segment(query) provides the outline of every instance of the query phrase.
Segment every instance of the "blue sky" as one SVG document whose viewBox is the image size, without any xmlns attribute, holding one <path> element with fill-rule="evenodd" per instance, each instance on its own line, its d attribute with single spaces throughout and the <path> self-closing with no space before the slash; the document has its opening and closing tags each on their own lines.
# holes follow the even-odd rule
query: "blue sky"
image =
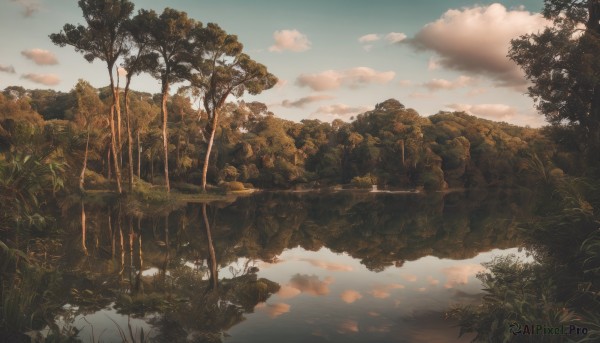
<svg viewBox="0 0 600 343">
<path fill-rule="evenodd" d="M 533 101 L 524 94 L 527 84 L 518 68 L 506 58 L 509 40 L 523 34 L 540 30 L 547 24 L 539 14 L 543 6 L 543 0 L 504 1 L 500 2 L 447 1 L 427 0 L 417 2 L 392 0 L 363 1 L 353 0 L 306 1 L 230 0 L 223 1 L 147 0 L 134 2 L 137 9 L 150 8 L 160 12 L 167 6 L 188 12 L 190 16 L 204 23 L 216 22 L 228 32 L 237 35 L 250 56 L 267 66 L 281 81 L 276 87 L 257 96 L 244 98 L 264 102 L 277 116 L 297 121 L 308 117 L 329 121 L 336 118 L 347 120 L 356 114 L 373 108 L 376 103 L 393 97 L 427 117 L 441 110 L 462 110 L 481 117 L 524 125 L 541 126 L 544 118 L 533 110 Z M 20 85 L 26 88 L 50 88 L 63 91 L 69 91 L 80 77 L 100 88 L 109 82 L 103 62 L 88 63 L 70 47 L 60 48 L 50 42 L 48 35 L 59 31 L 65 23 L 83 23 L 83 18 L 74 0 L 4 0 L 0 5 L 0 35 L 3 45 L 0 55 L 0 90 L 10 85 Z M 157 93 L 160 83 L 147 75 L 132 81 L 133 89 Z"/>
</svg>

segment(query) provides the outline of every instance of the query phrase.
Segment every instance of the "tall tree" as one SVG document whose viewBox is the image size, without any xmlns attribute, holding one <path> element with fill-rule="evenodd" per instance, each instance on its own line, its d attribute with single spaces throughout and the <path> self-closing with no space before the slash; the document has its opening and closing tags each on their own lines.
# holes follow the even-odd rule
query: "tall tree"
<svg viewBox="0 0 600 343">
<path fill-rule="evenodd" d="M 126 71 L 126 81 L 124 91 L 125 113 L 128 148 L 128 171 L 129 191 L 133 191 L 134 162 L 133 164 L 133 144 L 131 124 L 132 124 L 131 116 L 130 101 L 129 97 L 130 93 L 130 86 L 133 76 L 145 71 L 154 71 L 158 66 L 158 54 L 150 52 L 150 37 L 147 31 L 151 17 L 148 12 L 140 12 L 127 22 L 127 30 L 129 34 L 129 43 L 131 47 L 130 53 L 125 57 L 125 61 L 123 67 Z M 138 138 L 138 146 L 139 144 L 139 136 Z"/>
<path fill-rule="evenodd" d="M 543 12 L 544 17 L 552 21 L 553 25 L 538 33 L 527 34 L 512 41 L 512 47 L 508 56 L 522 67 L 528 79 L 534 84 L 529 87 L 529 95 L 533 97 L 538 108 L 552 124 L 562 124 L 566 122 L 576 125 L 580 131 L 589 157 L 596 163 L 600 161 L 600 53 L 600 0 L 546 0 Z"/>
<path fill-rule="evenodd" d="M 56 33 L 49 36 L 53 43 L 62 47 L 69 45 L 74 47 L 76 51 L 82 53 L 87 61 L 91 63 L 96 59 L 105 61 L 109 75 L 112 100 L 109 119 L 111 131 L 111 150 L 118 192 L 122 193 L 120 165 L 117 150 L 117 145 L 114 118 L 116 110 L 120 112 L 118 90 L 115 85 L 114 76 L 115 63 L 127 50 L 127 32 L 125 24 L 133 11 L 135 5 L 127 0 L 81 0 L 77 3 L 82 10 L 87 26 L 69 24 L 65 24 L 60 33 Z"/>
<path fill-rule="evenodd" d="M 219 118 L 219 113 L 229 95 L 240 98 L 246 91 L 253 95 L 260 94 L 263 90 L 272 88 L 277 83 L 277 78 L 268 72 L 265 66 L 253 60 L 247 55 L 242 53 L 243 45 L 237 40 L 237 36 L 228 34 L 216 24 L 210 22 L 204 29 L 195 30 L 194 51 L 192 55 L 192 68 L 196 71 L 190 79 L 193 86 L 199 89 L 203 96 L 203 106 L 208 116 L 207 134 L 209 132 L 208 144 L 202 174 L 202 189 L 206 192 L 206 179 L 211 151 Z"/>
<path fill-rule="evenodd" d="M 194 30 L 201 27 L 202 24 L 188 17 L 186 12 L 182 12 L 166 7 L 160 17 L 153 11 L 140 10 L 139 15 L 147 17 L 147 23 L 146 31 L 148 35 L 150 48 L 159 55 L 159 63 L 153 72 L 153 76 L 161 81 L 161 98 L 162 132 L 164 155 L 164 169 L 165 183 L 168 191 L 170 191 L 168 159 L 168 135 L 167 128 L 168 114 L 167 103 L 170 86 L 174 83 L 184 80 L 189 73 L 189 68 L 186 62 L 186 58 L 189 54 L 191 35 Z"/>
</svg>

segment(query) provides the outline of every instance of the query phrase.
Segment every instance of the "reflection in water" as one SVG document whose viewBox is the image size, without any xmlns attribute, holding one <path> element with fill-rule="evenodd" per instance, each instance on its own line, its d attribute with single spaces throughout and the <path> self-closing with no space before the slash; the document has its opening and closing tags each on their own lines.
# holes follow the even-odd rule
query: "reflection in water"
<svg viewBox="0 0 600 343">
<path fill-rule="evenodd" d="M 479 292 L 478 284 L 471 282 L 480 268 L 478 254 L 497 248 L 511 248 L 519 245 L 515 222 L 527 214 L 526 199 L 516 195 L 486 198 L 476 194 L 452 194 L 429 197 L 413 194 L 294 194 L 262 193 L 227 204 L 190 204 L 156 209 L 137 203 L 81 204 L 82 245 L 85 253 L 85 237 L 96 240 L 98 247 L 90 250 L 83 261 L 75 249 L 69 249 L 61 262 L 67 275 L 64 280 L 66 289 L 78 289 L 65 300 L 77 309 L 75 315 L 86 318 L 97 332 L 127 327 L 129 316 L 145 322 L 144 335 L 158 341 L 181 341 L 187 339 L 212 342 L 231 341 L 305 341 L 319 337 L 339 342 L 349 335 L 361 341 L 412 341 L 402 333 L 417 329 L 418 325 L 406 319 L 418 311 L 441 311 L 452 301 L 473 301 L 468 297 Z M 94 321 L 93 315 L 109 311 L 111 307 L 122 316 L 107 324 Z M 288 339 L 292 332 L 297 333 L 297 338 Z M 272 329 L 272 321 L 281 325 Z M 455 292 L 462 292 L 465 296 L 457 297 Z M 121 254 L 116 254 L 117 243 Z"/>
</svg>

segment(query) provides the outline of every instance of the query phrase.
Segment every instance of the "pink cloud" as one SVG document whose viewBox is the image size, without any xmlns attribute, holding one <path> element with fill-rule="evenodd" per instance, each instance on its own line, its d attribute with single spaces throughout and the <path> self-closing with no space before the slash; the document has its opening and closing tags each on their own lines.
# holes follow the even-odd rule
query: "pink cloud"
<svg viewBox="0 0 600 343">
<path fill-rule="evenodd" d="M 309 276 L 309 275 L 296 274 L 290 281 L 289 286 L 297 289 L 304 293 L 316 296 L 326 295 L 330 293 L 329 286 L 332 282 L 333 284 L 334 279 L 330 277 L 325 278 L 322 282 L 316 275 Z"/>
<path fill-rule="evenodd" d="M 353 269 L 352 267 L 347 265 L 335 263 L 314 259 L 308 259 L 304 258 L 306 259 L 300 259 L 300 261 L 304 261 L 307 262 L 316 267 L 331 271 L 352 271 Z"/>
<path fill-rule="evenodd" d="M 418 49 L 435 51 L 439 57 L 438 63 L 445 68 L 487 75 L 493 78 L 499 86 L 523 87 L 527 84 L 523 73 L 517 65 L 506 57 L 510 47 L 510 40 L 525 34 L 539 31 L 551 23 L 537 13 L 531 13 L 520 8 L 508 10 L 501 4 L 495 3 L 488 6 L 475 6 L 458 10 L 452 9 L 444 13 L 441 18 L 424 26 L 409 43 Z"/>
<path fill-rule="evenodd" d="M 460 265 L 449 267 L 442 269 L 442 273 L 446 275 L 447 280 L 444 286 L 446 288 L 451 288 L 455 287 L 459 285 L 464 285 L 468 283 L 469 278 L 475 276 L 477 273 L 486 270 L 483 266 L 476 264 L 469 264 L 465 265 Z"/>
<path fill-rule="evenodd" d="M 27 58 L 31 60 L 38 65 L 55 65 L 59 63 L 55 55 L 51 52 L 47 50 L 39 49 L 31 49 L 22 51 L 21 54 Z"/>
<path fill-rule="evenodd" d="M 371 84 L 388 84 L 395 76 L 395 72 L 391 71 L 379 72 L 371 68 L 365 67 L 357 67 L 352 69 L 342 70 L 328 70 L 314 74 L 301 74 L 296 80 L 296 85 L 303 87 L 308 87 L 316 91 L 336 89 L 343 87 L 347 87 L 353 89 L 359 88 Z"/>
<path fill-rule="evenodd" d="M 352 290 L 345 290 L 340 296 L 341 299 L 345 302 L 349 304 L 354 302 L 362 298 L 362 296 L 359 292 Z"/>
<path fill-rule="evenodd" d="M 22 75 L 22 79 L 26 79 L 36 83 L 42 84 L 48 86 L 52 86 L 56 85 L 60 83 L 60 79 L 57 75 L 53 74 L 40 74 L 28 73 L 30 74 L 26 74 Z"/>
<path fill-rule="evenodd" d="M 311 103 L 332 99 L 334 98 L 333 96 L 325 95 L 310 95 L 293 101 L 291 100 L 283 100 L 281 104 L 284 107 L 288 108 L 292 107 L 297 108 L 303 108 L 307 105 Z"/>
<path fill-rule="evenodd" d="M 269 47 L 269 51 L 274 52 L 282 52 L 288 50 L 294 52 L 301 52 L 310 49 L 311 42 L 308 40 L 307 36 L 298 31 L 299 30 L 283 30 L 275 31 L 273 35 L 274 41 L 275 39 L 275 44 Z"/>
</svg>

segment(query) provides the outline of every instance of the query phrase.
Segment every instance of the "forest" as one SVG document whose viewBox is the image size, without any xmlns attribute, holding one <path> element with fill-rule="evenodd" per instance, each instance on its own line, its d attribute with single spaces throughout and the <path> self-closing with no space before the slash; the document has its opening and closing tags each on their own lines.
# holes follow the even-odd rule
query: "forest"
<svg viewBox="0 0 600 343">
<path fill-rule="evenodd" d="M 536 263 L 526 264 L 508 259 L 488 263 L 488 271 L 478 275 L 487 293 L 478 307 L 458 306 L 447 313 L 460 322 L 461 332 L 474 332 L 480 340 L 507 336 L 507 322 L 532 319 L 558 325 L 580 322 L 591 328 L 591 338 L 598 337 L 600 252 L 598 179 L 600 168 L 600 60 L 595 53 L 600 45 L 600 5 L 595 1 L 548 1 L 543 15 L 557 24 L 545 32 L 514 38 L 508 57 L 522 67 L 531 84 L 529 93 L 549 124 L 539 129 L 482 119 L 463 112 L 419 113 L 396 99 L 385 99 L 347 121 L 307 119 L 297 122 L 281 118 L 266 105 L 250 98 L 275 86 L 278 78 L 244 52 L 242 43 L 214 23 L 202 24 L 181 11 L 167 8 L 160 14 L 143 8 L 136 13 L 130 1 L 79 0 L 86 25 L 65 24 L 60 32 L 48 34 L 55 46 L 72 49 L 88 61 L 101 60 L 108 71 L 106 87 L 96 88 L 82 78 L 67 92 L 8 85 L 0 95 L 0 339 L 23 339 L 22 333 L 49 325 L 52 333 L 45 341 L 70 341 L 75 335 L 57 327 L 53 319 L 66 298 L 88 309 L 106 306 L 114 296 L 123 311 L 134 314 L 142 272 L 142 223 L 148 227 L 164 220 L 166 238 L 145 249 L 156 264 L 175 264 L 185 282 L 208 283 L 187 274 L 173 257 L 203 255 L 212 266 L 209 289 L 220 289 L 200 306 L 192 306 L 200 318 L 210 318 L 220 297 L 239 305 L 232 319 L 217 317 L 214 327 L 202 327 L 220 342 L 221 332 L 244 320 L 242 316 L 280 289 L 278 284 L 248 272 L 217 287 L 217 265 L 224 266 L 242 256 L 270 261 L 287 248 L 301 247 L 314 252 L 323 247 L 358 258 L 370 271 L 378 272 L 428 255 L 459 260 L 491 248 L 507 248 L 521 244 L 535 252 Z M 129 262 L 139 261 L 138 273 L 129 277 L 130 286 L 124 293 L 110 276 L 111 296 L 90 286 L 89 300 L 83 293 L 60 294 L 61 287 L 81 290 L 104 277 L 91 273 L 77 283 L 47 258 L 73 243 L 57 237 L 77 233 L 80 257 L 116 269 L 119 231 L 122 266 L 126 250 L 131 254 Z M 427 203 L 413 212 L 397 212 L 413 201 L 386 198 L 373 203 L 360 197 L 372 189 L 422 195 Z M 184 326 L 194 327 L 178 311 L 180 304 L 164 294 L 166 286 L 146 285 L 158 311 L 166 311 Z M 208 246 L 181 246 L 187 223 L 202 222 L 195 204 L 201 203 Z M 267 193 L 257 195 L 261 205 L 244 196 L 255 190 L 315 192 L 302 201 L 290 195 L 284 204 Z M 153 94 L 130 89 L 131 79 L 145 72 L 158 80 L 161 92 Z M 214 244 L 206 214 L 208 203 L 226 230 L 215 229 Z M 481 205 L 474 194 L 497 194 L 503 201 Z M 575 40 L 570 34 L 584 22 L 587 31 Z M 178 243 L 170 255 L 169 222 Z M 340 190 L 349 190 L 347 199 L 327 198 Z M 124 242 L 123 230 L 129 220 L 129 251 Z M 180 284 L 190 298 L 195 296 L 191 287 Z M 102 234 L 103 227 L 110 227 L 110 234 Z M 159 241 L 155 228 L 151 241 Z M 135 243 L 140 255 L 134 259 Z M 74 271 L 81 267 L 67 264 Z"/>
</svg>

